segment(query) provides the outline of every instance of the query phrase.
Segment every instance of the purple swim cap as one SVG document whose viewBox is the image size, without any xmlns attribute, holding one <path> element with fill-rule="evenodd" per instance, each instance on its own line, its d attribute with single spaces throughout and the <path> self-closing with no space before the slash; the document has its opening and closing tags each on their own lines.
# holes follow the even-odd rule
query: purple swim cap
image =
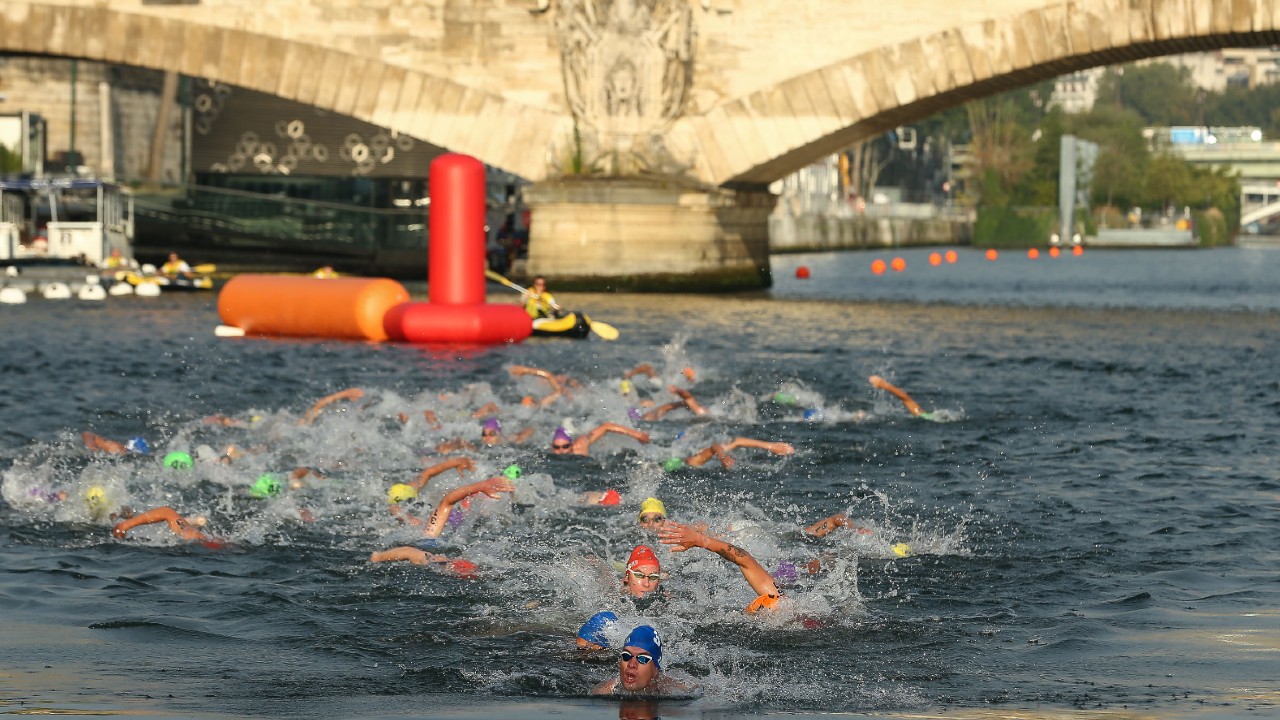
<svg viewBox="0 0 1280 720">
<path fill-rule="evenodd" d="M 566 431 L 564 427 L 557 427 L 552 440 L 553 444 L 558 441 L 574 442 L 572 436 Z"/>
<path fill-rule="evenodd" d="M 628 409 L 628 417 L 634 420 L 641 420 L 642 418 L 640 411 L 637 408 L 633 407 Z"/>
<path fill-rule="evenodd" d="M 772 577 L 779 582 L 796 582 L 798 578 L 797 566 L 793 563 L 788 561 L 782 561 L 772 574 Z"/>
<path fill-rule="evenodd" d="M 482 426 L 482 430 L 492 430 L 496 432 L 501 432 L 501 426 L 499 420 L 492 417 L 485 420 Z"/>
</svg>

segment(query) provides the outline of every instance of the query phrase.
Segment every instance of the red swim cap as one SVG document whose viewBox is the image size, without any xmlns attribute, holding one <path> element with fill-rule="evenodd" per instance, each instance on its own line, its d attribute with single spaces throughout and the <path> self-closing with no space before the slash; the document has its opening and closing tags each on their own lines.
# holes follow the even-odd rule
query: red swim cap
<svg viewBox="0 0 1280 720">
<path fill-rule="evenodd" d="M 622 497 L 615 489 L 609 488 L 604 494 L 600 501 L 600 505 L 611 506 L 620 504 Z"/>
<path fill-rule="evenodd" d="M 455 559 L 448 562 L 446 565 L 448 572 L 462 578 L 471 579 L 477 578 L 478 570 L 478 566 L 468 560 L 462 559 Z"/>
<path fill-rule="evenodd" d="M 654 551 L 649 547 L 644 545 L 640 545 L 635 547 L 628 558 L 627 567 L 629 569 L 639 566 L 646 565 L 651 565 L 660 568 L 660 563 Z"/>
</svg>

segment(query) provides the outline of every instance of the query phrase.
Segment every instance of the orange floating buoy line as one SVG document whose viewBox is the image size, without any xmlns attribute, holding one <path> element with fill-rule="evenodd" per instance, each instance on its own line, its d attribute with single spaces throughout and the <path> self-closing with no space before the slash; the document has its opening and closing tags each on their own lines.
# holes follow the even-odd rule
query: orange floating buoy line
<svg viewBox="0 0 1280 720">
<path fill-rule="evenodd" d="M 484 344 L 519 342 L 532 334 L 532 320 L 519 305 L 487 305 L 485 301 L 485 172 L 483 164 L 468 155 L 443 154 L 431 162 L 428 188 L 431 199 L 428 277 L 428 302 L 413 302 L 402 284 L 387 278 L 327 278 L 239 275 L 226 283 L 219 294 L 218 310 L 225 327 L 249 335 L 404 341 L 416 343 L 451 343 Z"/>
</svg>

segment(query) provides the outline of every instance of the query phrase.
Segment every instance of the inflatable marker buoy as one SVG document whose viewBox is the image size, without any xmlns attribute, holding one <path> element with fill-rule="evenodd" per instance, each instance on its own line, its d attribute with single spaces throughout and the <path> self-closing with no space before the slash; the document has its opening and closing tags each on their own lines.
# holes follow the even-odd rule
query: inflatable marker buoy
<svg viewBox="0 0 1280 720">
<path fill-rule="evenodd" d="M 62 299 L 69 299 L 72 295 L 70 288 L 65 283 L 59 282 L 51 282 L 42 288 L 42 296 L 47 299 L 53 300 Z"/>
<path fill-rule="evenodd" d="M 19 288 L 13 287 L 0 288 L 0 304 L 24 304 L 27 300 L 27 296 L 25 292 Z"/>
<path fill-rule="evenodd" d="M 112 296 L 121 296 L 134 294 L 134 290 L 133 286 L 126 282 L 114 282 L 107 291 Z"/>
<path fill-rule="evenodd" d="M 161 293 L 161 289 L 159 285 L 152 283 L 144 283 L 137 285 L 134 289 L 134 294 L 140 297 L 158 297 Z"/>
<path fill-rule="evenodd" d="M 86 284 L 79 289 L 77 296 L 80 300 L 93 301 L 100 301 L 105 299 L 107 295 L 104 287 L 97 284 Z"/>
</svg>

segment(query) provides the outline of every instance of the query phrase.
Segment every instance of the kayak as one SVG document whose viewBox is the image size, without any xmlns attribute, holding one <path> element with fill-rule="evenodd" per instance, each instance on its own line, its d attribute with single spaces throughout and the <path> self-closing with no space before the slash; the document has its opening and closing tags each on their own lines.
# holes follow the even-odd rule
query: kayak
<svg viewBox="0 0 1280 720">
<path fill-rule="evenodd" d="M 559 318 L 541 318 L 533 320 L 533 335 L 547 337 L 560 337 L 576 339 L 585 339 L 591 333 L 590 319 L 583 313 L 570 312 Z"/>
</svg>

